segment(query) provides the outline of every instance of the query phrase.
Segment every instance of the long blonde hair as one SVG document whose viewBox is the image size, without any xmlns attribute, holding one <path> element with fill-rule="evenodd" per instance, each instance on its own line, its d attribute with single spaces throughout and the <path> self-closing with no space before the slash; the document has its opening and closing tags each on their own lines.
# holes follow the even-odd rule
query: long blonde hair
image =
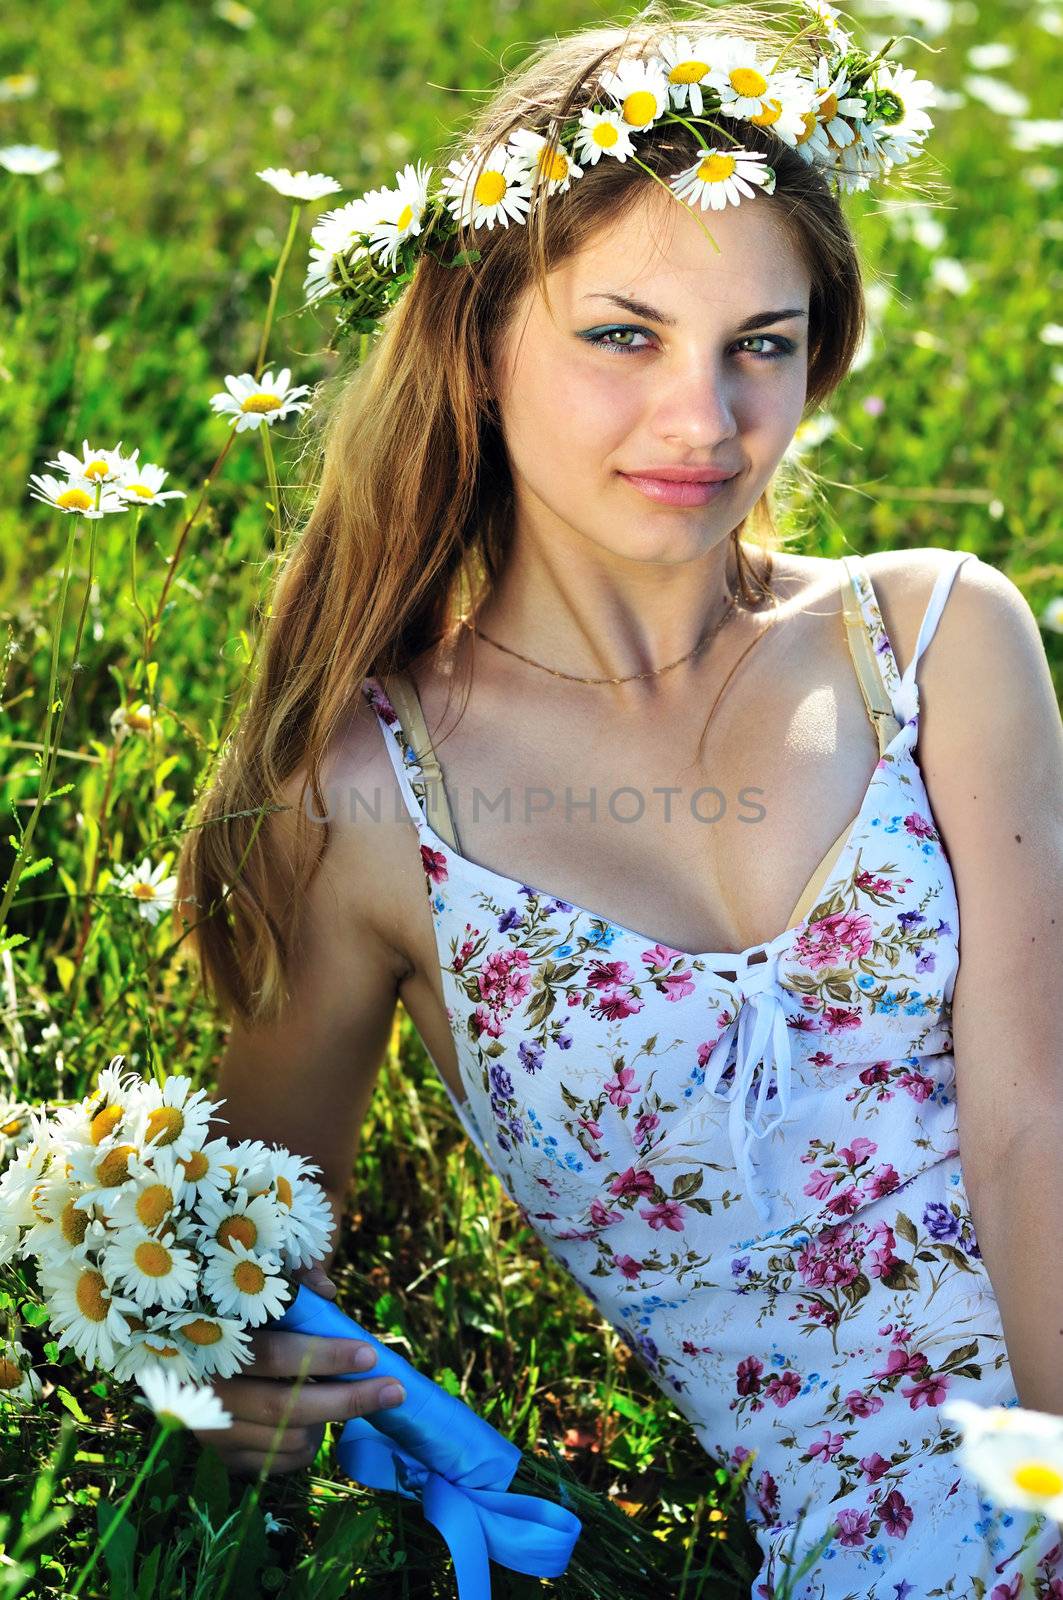
<svg viewBox="0 0 1063 1600">
<path fill-rule="evenodd" d="M 238 727 L 199 802 L 178 863 L 178 897 L 197 908 L 192 935 L 204 983 L 226 1010 L 258 1023 L 275 1018 L 286 998 L 299 899 L 328 846 L 328 823 L 310 828 L 299 805 L 300 854 L 292 863 L 271 846 L 268 816 L 284 783 L 302 768 L 318 817 L 324 813 L 320 768 L 330 739 L 366 676 L 401 670 L 449 633 L 459 610 L 480 604 L 505 566 L 514 524 L 511 478 L 489 384 L 489 353 L 517 298 L 533 282 L 544 292 L 546 272 L 582 248 L 604 221 L 618 219 L 658 184 L 634 163 L 602 159 L 563 192 L 533 204 L 527 224 L 459 232 L 454 247 L 482 252 L 474 266 L 450 267 L 424 252 L 406 291 L 383 319 L 364 361 L 339 382 L 320 436 L 320 488 L 276 582 L 262 637 L 260 664 Z M 477 144 L 488 150 L 523 126 L 554 137 L 560 124 L 594 102 L 598 73 L 634 53 L 649 52 L 664 32 L 738 33 L 780 50 L 791 37 L 762 6 L 693 0 L 675 10 L 656 0 L 629 26 L 592 26 L 545 42 L 499 86 L 441 164 Z M 814 407 L 842 381 L 861 342 L 865 312 L 857 249 L 841 208 L 820 172 L 765 128 L 743 122 L 742 143 L 767 154 L 776 172 L 776 192 L 755 199 L 775 206 L 811 272 L 807 402 Z M 741 598 L 752 606 L 771 594 L 771 551 L 781 547 L 769 487 L 732 534 Z M 699 149 L 683 126 L 663 123 L 640 136 L 638 156 L 665 180 L 691 163 Z M 790 63 L 808 68 L 819 52 L 804 39 L 787 49 Z M 751 530 L 766 557 L 764 572 L 755 572 L 741 542 Z"/>
</svg>

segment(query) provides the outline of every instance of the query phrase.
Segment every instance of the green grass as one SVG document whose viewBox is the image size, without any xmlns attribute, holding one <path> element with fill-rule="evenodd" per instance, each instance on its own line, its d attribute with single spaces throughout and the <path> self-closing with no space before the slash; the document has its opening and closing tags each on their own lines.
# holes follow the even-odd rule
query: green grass
<svg viewBox="0 0 1063 1600">
<path fill-rule="evenodd" d="M 35 808 L 52 642 L 70 522 L 28 497 L 27 479 L 61 448 L 122 443 L 164 466 L 189 500 L 145 513 L 137 531 L 137 599 L 151 616 L 167 592 L 151 651 L 132 590 L 129 518 L 102 521 L 91 557 L 86 523 L 77 528 L 59 659 L 61 689 L 80 641 L 56 767 L 29 855 L 46 864 L 19 884 L 7 927 L 25 939 L 3 957 L 0 1086 L 31 1101 L 82 1095 L 111 1055 L 213 1084 L 224 1036 L 177 957 L 168 918 L 152 929 L 111 886 L 115 867 L 174 854 L 191 799 L 229 717 L 267 577 L 272 537 L 262 450 L 253 435 L 234 441 L 169 574 L 166 559 L 228 432 L 207 404 L 226 374 L 252 365 L 289 210 L 253 173 L 267 164 L 327 170 L 352 194 L 388 181 L 408 158 L 431 157 L 484 91 L 541 36 L 614 13 L 560 0 L 286 4 L 263 0 L 247 30 L 222 20 L 209 5 L 48 2 L 4 15 L 0 72 L 37 72 L 38 95 L 0 106 L 0 145 L 33 141 L 62 151 L 62 166 L 38 180 L 0 175 L 0 583 L 5 839 L 16 838 Z M 686 1424 L 527 1228 L 465 1141 L 407 1018 L 401 1015 L 363 1133 L 350 1220 L 337 1263 L 346 1304 L 550 1469 L 552 1440 L 589 1529 L 564 1580 L 548 1586 L 493 1567 L 495 1595 L 748 1595 L 753 1545 Z M 938 250 L 912 236 L 904 199 L 855 197 L 848 202 L 879 295 L 872 353 L 830 405 L 837 426 L 813 458 L 828 487 L 798 492 L 787 516 L 813 554 L 937 544 L 968 547 L 1010 575 L 1038 615 L 1063 589 L 1058 507 L 1060 352 L 1039 335 L 1059 314 L 1057 151 L 1016 152 L 1005 119 L 968 99 L 936 114 Z M 313 1472 L 251 1488 L 228 1480 L 217 1458 L 181 1434 L 167 1441 L 83 1593 L 124 1596 L 373 1594 L 417 1597 L 453 1594 L 449 1562 L 417 1507 L 342 1480 L 324 1448 Z M 8 1416 L 0 1433 L 0 1548 L 0 1596 L 67 1594 L 148 1453 L 142 1414 L 121 1387 L 88 1378 L 36 1325 L 21 1329 L 47 1387 L 40 1411 Z M 1016 59 L 998 73 L 1030 98 L 1030 117 L 1054 117 L 1060 38 L 1040 22 L 1048 8 L 990 3 L 957 8 L 936 57 L 909 43 L 901 59 L 958 93 L 969 46 L 1008 39 Z M 298 311 L 313 207 L 307 208 L 281 295 L 269 355 L 311 385 L 335 371 L 329 312 Z M 273 436 L 289 527 L 305 504 L 299 431 L 281 426 Z M 157 736 L 113 742 L 108 718 L 120 701 L 146 699 L 159 710 Z M 935 255 L 961 262 L 971 282 L 962 295 L 934 281 Z M 17 1329 L 20 1286 L 6 1268 L 0 1308 Z M 1057 687 L 1063 684 L 1060 634 L 1044 632 Z M 868 36 L 915 29 L 913 22 L 871 18 Z M 266 1537 L 262 1510 L 289 1525 Z"/>
</svg>

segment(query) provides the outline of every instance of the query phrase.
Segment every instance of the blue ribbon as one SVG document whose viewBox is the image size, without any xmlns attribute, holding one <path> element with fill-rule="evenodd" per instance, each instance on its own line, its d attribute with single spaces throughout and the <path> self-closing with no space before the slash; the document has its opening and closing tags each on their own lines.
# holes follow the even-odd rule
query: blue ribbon
<svg viewBox="0 0 1063 1600">
<path fill-rule="evenodd" d="M 330 1301 L 301 1284 L 291 1304 L 268 1326 L 322 1337 L 362 1339 L 374 1348 L 378 1360 L 368 1371 L 341 1375 L 352 1382 L 385 1376 L 397 1379 L 406 1388 L 406 1399 L 397 1406 L 346 1422 L 336 1450 L 343 1473 L 364 1485 L 422 1501 L 425 1518 L 442 1534 L 453 1560 L 459 1600 L 490 1600 L 491 1584 L 488 1558 L 517 1571 L 537 1577 L 556 1577 L 565 1571 L 583 1524 L 574 1513 L 537 1497 L 506 1492 L 521 1459 L 521 1450 L 472 1410 L 413 1367 L 398 1352 L 382 1344 Z"/>
</svg>

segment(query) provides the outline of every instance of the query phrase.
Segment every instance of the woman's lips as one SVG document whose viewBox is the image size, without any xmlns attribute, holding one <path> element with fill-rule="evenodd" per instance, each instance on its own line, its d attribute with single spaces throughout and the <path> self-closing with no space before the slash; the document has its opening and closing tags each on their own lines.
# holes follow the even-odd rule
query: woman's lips
<svg viewBox="0 0 1063 1600">
<path fill-rule="evenodd" d="M 718 497 L 733 482 L 733 477 L 712 482 L 696 481 L 682 482 L 620 473 L 621 477 L 646 497 L 663 504 L 682 506 L 696 506 L 703 505 Z"/>
</svg>

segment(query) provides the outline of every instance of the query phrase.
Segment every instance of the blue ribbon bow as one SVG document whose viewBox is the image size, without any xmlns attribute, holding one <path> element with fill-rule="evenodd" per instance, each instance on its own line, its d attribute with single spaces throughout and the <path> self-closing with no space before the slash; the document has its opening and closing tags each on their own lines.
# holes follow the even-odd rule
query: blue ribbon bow
<svg viewBox="0 0 1063 1600">
<path fill-rule="evenodd" d="M 537 1577 L 556 1577 L 565 1571 L 583 1524 L 574 1513 L 537 1497 L 506 1492 L 521 1458 L 521 1450 L 472 1410 L 413 1367 L 398 1352 L 380 1343 L 332 1302 L 301 1284 L 291 1304 L 269 1326 L 324 1337 L 366 1340 L 377 1353 L 377 1362 L 366 1372 L 341 1375 L 352 1382 L 385 1376 L 397 1379 L 406 1388 L 406 1399 L 399 1405 L 348 1421 L 341 1432 L 337 1454 L 343 1473 L 368 1487 L 391 1491 L 422 1502 L 425 1517 L 442 1534 L 453 1560 L 459 1600 L 490 1600 L 491 1584 L 488 1558 L 517 1571 Z"/>
</svg>

